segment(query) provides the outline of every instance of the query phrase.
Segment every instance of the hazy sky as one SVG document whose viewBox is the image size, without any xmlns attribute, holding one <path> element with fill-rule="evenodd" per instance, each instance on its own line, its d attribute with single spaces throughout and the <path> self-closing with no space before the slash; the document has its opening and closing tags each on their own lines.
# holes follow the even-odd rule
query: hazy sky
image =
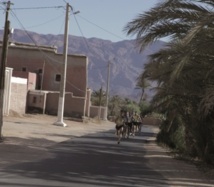
<svg viewBox="0 0 214 187">
<path fill-rule="evenodd" d="M 77 36 L 83 36 L 87 38 L 95 37 L 110 40 L 114 42 L 126 39 L 132 39 L 126 35 L 123 31 L 124 26 L 133 19 L 139 14 L 150 9 L 152 7 L 161 0 L 65 0 L 11 0 L 12 3 L 9 18 L 11 22 L 11 27 L 36 32 L 42 34 L 64 34 L 65 8 L 60 8 L 57 6 L 61 6 L 65 7 L 66 1 L 72 6 L 74 11 L 80 11 L 80 13 L 74 16 L 71 12 L 69 23 L 69 34 Z M 4 1 L 0 0 L 0 29 L 3 29 L 4 25 L 5 15 L 3 2 L 7 2 L 6 0 Z"/>
</svg>

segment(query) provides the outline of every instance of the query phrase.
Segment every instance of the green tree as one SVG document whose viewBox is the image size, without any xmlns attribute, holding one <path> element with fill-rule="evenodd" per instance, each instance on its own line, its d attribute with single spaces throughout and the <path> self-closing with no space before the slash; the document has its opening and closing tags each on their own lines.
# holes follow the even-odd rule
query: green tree
<svg viewBox="0 0 214 187">
<path fill-rule="evenodd" d="M 120 115 L 120 112 L 123 111 L 133 112 L 135 111 L 139 113 L 140 113 L 140 108 L 138 104 L 134 101 L 128 98 L 123 98 L 117 95 L 116 96 L 112 96 L 109 101 L 109 115 L 112 116 L 116 116 Z"/>
<path fill-rule="evenodd" d="M 143 117 L 144 116 L 148 114 L 152 113 L 151 106 L 151 105 L 148 101 L 144 100 L 143 100 L 139 103 L 140 113 Z"/>
<path fill-rule="evenodd" d="M 95 91 L 93 91 L 91 97 L 92 105 L 97 106 L 104 106 L 106 97 L 106 95 L 102 88 L 102 86 L 99 90 Z"/>
<path fill-rule="evenodd" d="M 110 97 L 109 101 L 108 112 L 109 114 L 107 115 L 112 116 L 118 116 L 120 113 L 121 108 L 123 104 L 123 99 L 117 95 Z"/>
</svg>

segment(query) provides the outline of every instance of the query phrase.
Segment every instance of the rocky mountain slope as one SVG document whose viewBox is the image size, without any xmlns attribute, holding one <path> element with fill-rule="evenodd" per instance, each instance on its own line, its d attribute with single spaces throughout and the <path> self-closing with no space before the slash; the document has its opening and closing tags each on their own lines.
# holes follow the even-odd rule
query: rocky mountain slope
<svg viewBox="0 0 214 187">
<path fill-rule="evenodd" d="M 126 40 L 118 42 L 113 42 L 106 40 L 95 38 L 86 38 L 74 36 L 70 35 L 68 45 L 68 54 L 83 54 L 88 56 L 89 60 L 89 72 L 88 87 L 94 90 L 99 90 L 102 85 L 105 91 L 106 87 L 108 67 L 108 63 L 111 62 L 110 69 L 110 95 L 118 95 L 129 98 L 138 100 L 140 97 L 140 90 L 135 89 L 136 85 L 136 79 L 143 70 L 145 64 L 148 60 L 148 55 L 149 55 L 157 51 L 165 45 L 165 43 L 161 41 L 158 41 L 151 45 L 146 48 L 143 53 L 139 53 L 139 49 L 136 46 L 134 40 Z M 18 42 L 29 43 L 35 43 L 38 45 L 57 46 L 59 54 L 63 51 L 63 47 L 64 35 L 55 35 L 49 34 L 45 35 L 27 31 L 19 30 L 15 29 L 14 33 L 10 38 L 10 40 Z M 0 31 L 0 36 L 2 40 L 3 31 Z"/>
</svg>

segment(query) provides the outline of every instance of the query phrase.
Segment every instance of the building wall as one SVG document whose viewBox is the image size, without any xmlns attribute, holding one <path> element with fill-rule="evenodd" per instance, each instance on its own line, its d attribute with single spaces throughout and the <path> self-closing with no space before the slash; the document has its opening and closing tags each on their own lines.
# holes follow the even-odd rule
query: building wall
<svg viewBox="0 0 214 187">
<path fill-rule="evenodd" d="M 24 114 L 26 109 L 26 105 L 27 91 L 27 79 L 20 78 L 14 77 L 12 77 L 11 80 L 11 88 L 10 105 L 10 111 L 14 111 L 20 114 Z"/>
<path fill-rule="evenodd" d="M 63 66 L 63 54 L 57 54 L 55 50 L 51 49 L 45 49 L 41 51 L 34 47 L 30 47 L 10 46 L 8 52 L 8 58 L 7 63 L 8 67 L 12 67 L 16 71 L 21 71 L 25 70 L 27 72 L 37 73 L 38 77 L 37 84 L 37 88 L 42 88 L 42 90 L 59 91 L 60 87 L 60 82 L 55 81 L 56 74 L 61 74 L 61 69 Z M 87 82 L 87 76 L 88 60 L 86 56 L 82 55 L 68 55 L 67 62 L 67 74 L 66 91 L 71 92 L 76 96 L 84 97 L 86 96 Z"/>
<path fill-rule="evenodd" d="M 53 93 L 55 92 L 52 92 L 47 94 L 46 104 L 46 108 L 45 113 L 49 114 L 50 115 L 57 115 L 58 104 L 59 98 L 59 93 L 57 92 Z"/>
<path fill-rule="evenodd" d="M 46 103 L 46 98 L 47 92 L 43 91 L 36 90 L 32 90 L 28 92 L 27 103 L 27 112 L 32 113 L 43 113 L 44 115 L 45 111 Z"/>
<path fill-rule="evenodd" d="M 27 99 L 28 107 L 39 108 L 43 106 L 43 112 L 46 111 L 51 114 L 57 114 L 58 100 L 59 94 L 54 92 L 59 92 L 60 88 L 60 82 L 56 80 L 56 75 L 62 75 L 61 70 L 63 66 L 63 54 L 58 54 L 55 48 L 40 46 L 40 50 L 39 48 L 32 45 L 24 44 L 16 44 L 9 47 L 7 61 L 7 66 L 14 69 L 14 75 L 24 78 L 28 78 L 27 89 L 30 90 L 39 89 L 48 91 L 46 100 L 42 100 L 42 97 L 36 96 L 30 94 Z M 66 92 L 71 92 L 69 97 L 66 93 L 65 102 L 65 114 L 74 115 L 84 116 L 89 109 L 86 110 L 87 88 L 87 79 L 88 75 L 87 71 L 88 67 L 88 58 L 83 55 L 68 55 L 67 62 L 67 71 Z M 22 87 L 24 91 L 22 92 L 20 89 L 20 93 L 26 92 L 26 88 L 22 84 L 19 88 L 13 85 L 13 90 L 18 90 Z M 31 102 L 35 100 L 41 100 L 40 104 Z M 27 100 L 26 99 L 19 97 L 16 98 L 22 100 L 22 102 Z M 14 100 L 13 102 L 14 106 L 16 105 Z"/>
<path fill-rule="evenodd" d="M 68 115 L 75 118 L 82 118 L 85 114 L 85 108 L 81 106 L 86 106 L 85 103 L 85 98 L 83 97 L 76 97 L 72 95 L 74 94 L 70 93 L 67 93 L 65 97 L 65 116 L 69 116 Z"/>
<path fill-rule="evenodd" d="M 85 58 L 82 57 L 81 59 L 79 56 L 71 56 L 67 59 L 74 63 L 68 63 L 67 80 L 66 89 L 68 92 L 72 92 L 74 96 L 86 97 L 87 87 L 87 79 L 88 75 L 87 71 L 88 67 L 88 60 L 85 56 Z"/>
<path fill-rule="evenodd" d="M 37 75 L 36 73 L 27 72 L 19 71 L 13 71 L 13 75 L 14 77 L 18 77 L 27 79 L 27 89 L 29 90 L 36 89 Z"/>
<path fill-rule="evenodd" d="M 73 96 L 73 94 L 69 92 L 68 91 L 65 95 L 64 110 L 64 116 L 78 118 L 82 118 L 85 114 L 85 108 L 82 106 L 86 106 L 85 103 L 86 101 L 84 97 L 77 97 Z M 47 94 L 46 105 L 45 113 L 52 115 L 57 115 L 58 109 L 58 107 L 59 93 L 55 92 L 51 92 Z"/>
<path fill-rule="evenodd" d="M 34 73 L 29 72 L 28 75 L 28 90 L 34 90 L 36 87 L 37 77 L 38 76 Z"/>
</svg>

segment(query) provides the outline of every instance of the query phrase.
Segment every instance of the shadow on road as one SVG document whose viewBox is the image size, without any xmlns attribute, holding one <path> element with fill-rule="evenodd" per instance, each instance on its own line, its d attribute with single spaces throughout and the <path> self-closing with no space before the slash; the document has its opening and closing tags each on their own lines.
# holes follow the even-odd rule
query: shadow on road
<svg viewBox="0 0 214 187">
<path fill-rule="evenodd" d="M 0 149 L 1 153 L 0 172 L 1 177 L 0 182 L 0 186 L 12 186 L 16 187 L 21 186 L 40 187 L 45 186 L 47 187 L 58 186 L 113 186 L 117 187 L 144 186 L 170 186 L 168 180 L 163 175 L 156 171 L 155 164 L 162 162 L 167 162 L 168 156 L 167 158 L 166 153 L 159 148 L 154 144 L 146 144 L 143 140 L 143 136 L 132 137 L 128 140 L 123 140 L 119 146 L 113 131 L 107 131 L 109 132 L 97 133 L 77 138 L 71 139 L 67 141 L 56 144 L 50 141 L 43 139 L 28 139 L 30 140 L 17 139 L 17 144 L 1 144 Z M 149 157 L 157 155 L 153 160 Z M 181 182 L 179 186 L 192 186 L 190 185 L 181 185 Z"/>
</svg>

